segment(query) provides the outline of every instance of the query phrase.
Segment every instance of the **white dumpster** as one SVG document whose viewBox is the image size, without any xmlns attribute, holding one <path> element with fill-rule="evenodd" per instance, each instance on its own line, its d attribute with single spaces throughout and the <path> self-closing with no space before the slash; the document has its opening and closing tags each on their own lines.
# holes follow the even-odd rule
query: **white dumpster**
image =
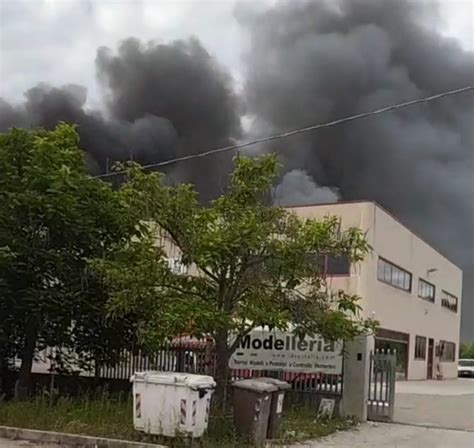
<svg viewBox="0 0 474 448">
<path fill-rule="evenodd" d="M 201 437 L 207 428 L 209 416 L 211 397 L 216 384 L 213 378 L 209 376 L 169 372 L 146 371 L 148 372 L 137 372 L 131 379 L 133 384 L 134 420 L 135 429 L 151 434 L 162 435 L 170 437 L 182 436 L 195 438 Z"/>
</svg>

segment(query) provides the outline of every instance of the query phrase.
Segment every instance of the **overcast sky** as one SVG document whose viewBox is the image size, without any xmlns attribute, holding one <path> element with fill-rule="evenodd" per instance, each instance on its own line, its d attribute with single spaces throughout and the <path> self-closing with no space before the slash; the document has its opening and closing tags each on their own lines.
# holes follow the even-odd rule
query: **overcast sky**
<svg viewBox="0 0 474 448">
<path fill-rule="evenodd" d="M 94 60 L 97 47 L 104 45 L 115 49 L 118 42 L 127 37 L 134 36 L 146 41 L 151 40 L 165 42 L 194 35 L 198 37 L 211 54 L 230 71 L 238 86 L 242 81 L 240 58 L 246 43 L 246 37 L 234 17 L 235 0 L 194 1 L 174 0 L 130 0 L 126 1 L 96 0 L 0 0 L 0 97 L 16 102 L 20 101 L 25 90 L 39 82 L 46 82 L 53 85 L 75 83 L 87 86 L 89 93 L 89 106 L 97 107 L 101 100 L 95 76 Z M 438 26 L 443 33 L 455 37 L 467 49 L 474 50 L 474 0 L 443 0 L 441 4 L 441 15 Z M 273 0 L 259 0 L 263 8 Z"/>
</svg>

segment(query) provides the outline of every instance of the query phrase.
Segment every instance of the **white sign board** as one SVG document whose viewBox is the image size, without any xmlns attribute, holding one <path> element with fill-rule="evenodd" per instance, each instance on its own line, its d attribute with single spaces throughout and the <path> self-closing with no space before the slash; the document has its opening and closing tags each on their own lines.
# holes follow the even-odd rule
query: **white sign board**
<svg viewBox="0 0 474 448">
<path fill-rule="evenodd" d="M 335 405 L 335 401 L 334 399 L 322 398 L 320 404 L 318 412 L 318 417 L 325 417 L 332 418 L 334 410 Z"/>
<path fill-rule="evenodd" d="M 312 373 L 342 374 L 342 342 L 325 341 L 322 337 L 307 337 L 302 339 L 289 332 L 272 331 L 256 329 L 243 338 L 229 361 L 229 368 L 234 369 L 265 370 Z"/>
</svg>

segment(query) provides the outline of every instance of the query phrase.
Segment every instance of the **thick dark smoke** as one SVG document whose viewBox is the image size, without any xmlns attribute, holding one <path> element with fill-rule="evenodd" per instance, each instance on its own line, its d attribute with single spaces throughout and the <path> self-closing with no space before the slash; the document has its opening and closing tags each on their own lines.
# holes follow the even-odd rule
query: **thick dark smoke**
<svg viewBox="0 0 474 448">
<path fill-rule="evenodd" d="M 463 50 L 453 41 L 441 36 L 428 25 L 437 18 L 424 2 L 364 0 L 320 1 L 282 3 L 262 12 L 246 4 L 237 9 L 237 17 L 250 33 L 250 48 L 245 57 L 247 72 L 246 98 L 249 111 L 255 118 L 257 129 L 280 131 L 322 122 L 400 102 L 474 84 L 474 55 Z M 373 199 L 385 206 L 464 269 L 463 335 L 473 337 L 474 201 L 474 93 L 469 93 L 401 111 L 309 134 L 270 146 L 281 151 L 289 170 L 304 167 L 319 185 L 337 187 L 344 199 Z"/>
<path fill-rule="evenodd" d="M 26 92 L 24 105 L 14 106 L 0 100 L 0 131 L 12 126 L 32 127 L 37 126 L 52 128 L 59 120 L 77 124 L 82 148 L 89 154 L 91 169 L 95 172 L 103 172 L 111 161 L 133 159 L 143 164 L 151 164 L 177 156 L 201 151 L 207 148 L 230 144 L 232 138 L 240 136 L 240 121 L 236 96 L 233 92 L 230 78 L 214 61 L 197 40 L 179 41 L 166 45 L 149 44 L 145 45 L 134 39 L 128 39 L 119 46 L 117 55 L 107 48 L 99 48 L 96 59 L 97 71 L 106 95 L 106 115 L 86 109 L 87 90 L 80 86 L 70 85 L 59 88 L 39 85 Z M 209 197 L 223 186 L 230 164 L 231 154 L 207 160 L 205 164 L 185 163 L 173 167 L 171 175 L 177 180 L 195 182 L 204 197 Z"/>
<path fill-rule="evenodd" d="M 474 55 L 462 50 L 455 42 L 435 32 L 436 10 L 426 2 L 365 0 L 319 0 L 282 2 L 265 10 L 259 2 L 238 4 L 237 17 L 250 36 L 250 48 L 245 56 L 246 82 L 243 101 L 255 124 L 250 133 L 264 134 L 305 126 L 468 85 L 474 83 Z M 332 201 L 339 195 L 344 199 L 372 199 L 380 202 L 463 268 L 465 281 L 463 313 L 465 338 L 474 338 L 474 180 L 474 93 L 466 94 L 288 139 L 265 149 L 279 151 L 287 171 L 276 191 L 277 201 L 283 204 Z M 165 45 L 128 39 L 121 44 L 116 52 L 100 47 L 96 57 L 97 72 L 105 96 L 105 108 L 101 113 L 86 108 L 86 89 L 69 84 L 59 88 L 39 85 L 26 92 L 24 104 L 12 105 L 0 99 L 0 132 L 11 126 L 43 126 L 51 129 L 58 121 L 76 123 L 93 172 L 104 172 L 111 160 L 134 160 L 146 164 L 227 144 L 240 137 L 240 106 L 229 77 L 196 40 L 180 41 Z M 171 166 L 169 174 L 177 180 L 194 182 L 206 199 L 222 191 L 230 165 L 231 154 Z"/>
</svg>

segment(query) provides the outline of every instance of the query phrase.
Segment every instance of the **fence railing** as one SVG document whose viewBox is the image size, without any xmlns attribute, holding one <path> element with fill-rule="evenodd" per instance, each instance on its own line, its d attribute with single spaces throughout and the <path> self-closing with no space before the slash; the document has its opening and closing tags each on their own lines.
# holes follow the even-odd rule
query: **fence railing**
<svg viewBox="0 0 474 448">
<path fill-rule="evenodd" d="M 368 419 L 376 421 L 392 421 L 394 413 L 395 390 L 396 370 L 396 364 L 397 356 L 396 351 L 386 350 L 378 350 L 370 354 L 369 387 L 368 406 L 367 405 Z"/>
<path fill-rule="evenodd" d="M 122 349 L 118 354 L 116 363 L 102 364 L 96 363 L 94 367 L 86 368 L 79 365 L 80 356 L 68 353 L 69 363 L 69 370 L 80 377 L 94 378 L 106 381 L 129 381 L 134 372 L 149 370 L 184 372 L 215 376 L 216 372 L 216 358 L 212 341 L 199 341 L 188 338 L 177 339 L 152 353 L 146 353 L 141 350 L 128 351 Z M 308 372 L 290 372 L 273 370 L 230 369 L 230 380 L 234 380 L 255 377 L 268 376 L 284 380 L 291 384 L 291 388 L 295 395 L 328 395 L 336 397 L 342 396 L 343 386 L 343 375 Z M 58 370 L 58 365 L 53 359 L 57 355 L 61 356 L 61 350 L 48 348 L 42 351 L 37 357 L 33 365 L 33 373 L 45 375 L 61 375 L 66 373 L 62 370 Z"/>
<path fill-rule="evenodd" d="M 147 355 L 140 351 L 134 352 L 122 351 L 119 362 L 114 365 L 107 365 L 97 366 L 95 376 L 98 378 L 120 380 L 129 380 L 135 371 L 152 370 L 184 372 L 215 376 L 216 360 L 212 345 L 197 345 L 193 347 L 186 345 L 173 344 L 159 350 L 152 354 Z M 294 392 L 309 393 L 319 393 L 338 396 L 342 395 L 343 379 L 342 374 L 338 375 L 318 373 L 287 372 L 275 370 L 232 369 L 229 376 L 234 380 L 254 377 L 269 376 L 289 382 Z"/>
</svg>

